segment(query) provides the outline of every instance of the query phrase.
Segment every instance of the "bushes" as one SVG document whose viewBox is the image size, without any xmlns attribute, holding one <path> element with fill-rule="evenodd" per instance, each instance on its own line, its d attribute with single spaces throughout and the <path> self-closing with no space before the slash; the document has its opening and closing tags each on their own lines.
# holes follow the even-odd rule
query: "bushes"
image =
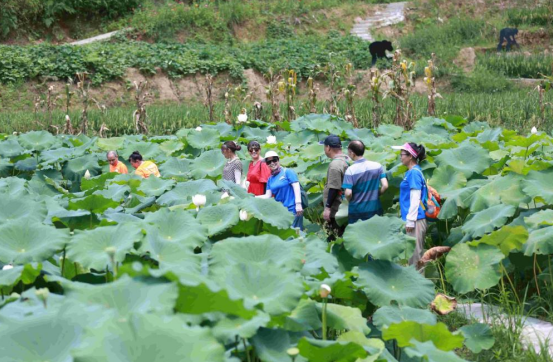
<svg viewBox="0 0 553 362">
<path fill-rule="evenodd" d="M 502 75 L 490 72 L 489 70 L 478 67 L 472 74 L 468 75 L 463 74 L 452 78 L 451 85 L 455 91 L 470 92 L 474 93 L 478 92 L 488 93 L 503 92 L 512 89 L 512 83 Z"/>
<path fill-rule="evenodd" d="M 88 17 L 98 15 L 112 19 L 126 14 L 141 4 L 143 0 L 52 0 L 48 1 L 44 0 L 3 0 L 0 9 L 0 37 L 5 39 L 11 31 L 27 27 L 34 27 L 38 23 L 43 25 L 48 28 L 58 20 L 72 14 L 82 14 Z"/>
<path fill-rule="evenodd" d="M 553 56 L 542 54 L 536 54 L 529 56 L 522 54 L 511 54 L 510 53 L 498 55 L 494 54 L 482 55 L 478 56 L 477 61 L 479 65 L 488 70 L 495 73 L 501 73 L 509 77 L 534 78 L 540 78 L 544 75 L 549 75 L 552 73 L 553 61 Z"/>
</svg>

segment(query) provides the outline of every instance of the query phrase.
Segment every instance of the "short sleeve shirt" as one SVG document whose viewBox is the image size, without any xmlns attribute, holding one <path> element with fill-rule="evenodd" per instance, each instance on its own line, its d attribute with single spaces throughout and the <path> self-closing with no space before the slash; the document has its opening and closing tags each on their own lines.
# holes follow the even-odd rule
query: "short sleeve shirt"
<svg viewBox="0 0 553 362">
<path fill-rule="evenodd" d="M 149 178 L 150 175 L 155 175 L 153 176 L 159 177 L 161 176 L 159 171 L 156 165 L 151 161 L 145 161 L 135 170 L 135 174 L 140 176 L 144 178 Z"/>
<path fill-rule="evenodd" d="M 412 169 L 406 172 L 405 176 L 400 185 L 400 202 L 401 216 L 404 221 L 409 213 L 410 205 L 410 190 L 421 190 L 421 200 L 424 200 L 427 196 L 427 190 L 423 174 L 421 169 L 419 165 L 415 165 Z M 417 220 L 426 219 L 425 212 L 420 204 L 419 205 L 417 219 Z"/>
<path fill-rule="evenodd" d="M 345 172 L 343 184 L 343 189 L 352 189 L 352 197 L 349 203 L 348 214 L 353 217 L 363 217 L 363 215 L 373 214 L 381 211 L 382 207 L 379 198 L 380 180 L 387 177 L 381 164 L 361 158 L 353 163 Z"/>
<path fill-rule="evenodd" d="M 128 170 L 126 166 L 123 162 L 119 161 L 118 160 L 117 165 L 114 166 L 110 164 L 110 172 L 114 172 L 122 174 L 128 174 Z"/>
<path fill-rule="evenodd" d="M 328 198 L 329 189 L 336 189 L 341 191 L 344 177 L 346 171 L 349 165 L 350 159 L 347 155 L 339 155 L 332 160 L 329 165 L 327 173 L 327 180 L 323 192 L 323 202 L 325 206 Z M 331 207 L 331 212 L 333 213 L 337 212 L 342 201 L 341 197 L 336 197 Z"/>
<path fill-rule="evenodd" d="M 235 170 L 241 171 L 239 172 L 242 173 L 242 162 L 237 158 L 236 158 L 231 161 L 226 163 L 223 169 L 223 179 L 231 182 L 236 183 L 235 174 Z"/>
<path fill-rule="evenodd" d="M 296 174 L 293 170 L 282 168 L 280 172 L 275 175 L 271 175 L 267 182 L 267 190 L 271 191 L 273 195 L 275 200 L 282 203 L 289 211 L 295 214 L 296 213 L 295 196 L 293 188 L 291 183 L 299 182 L 298 178 Z"/>
</svg>

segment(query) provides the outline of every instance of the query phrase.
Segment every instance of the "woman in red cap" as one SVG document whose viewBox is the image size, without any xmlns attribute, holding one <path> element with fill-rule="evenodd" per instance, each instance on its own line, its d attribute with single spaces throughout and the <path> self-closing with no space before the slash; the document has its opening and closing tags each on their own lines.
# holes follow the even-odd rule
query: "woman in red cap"
<svg viewBox="0 0 553 362">
<path fill-rule="evenodd" d="M 426 217 L 421 200 L 426 200 L 428 191 L 423 173 L 419 165 L 426 157 L 426 152 L 424 146 L 413 143 L 406 143 L 401 146 L 393 146 L 392 148 L 401 150 L 400 158 L 403 165 L 408 168 L 404 178 L 400 185 L 400 203 L 401 217 L 407 223 L 405 224 L 407 234 L 416 238 L 416 244 L 414 254 L 409 260 L 409 265 L 416 265 L 423 254 L 424 249 L 427 225 Z"/>
</svg>

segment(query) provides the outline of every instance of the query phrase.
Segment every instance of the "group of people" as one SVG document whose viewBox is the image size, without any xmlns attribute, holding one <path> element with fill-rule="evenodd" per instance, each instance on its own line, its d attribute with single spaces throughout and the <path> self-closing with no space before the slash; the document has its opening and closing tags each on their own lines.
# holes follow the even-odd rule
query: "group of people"
<svg viewBox="0 0 553 362">
<path fill-rule="evenodd" d="M 346 226 L 340 226 L 336 220 L 336 214 L 344 198 L 348 200 L 348 224 L 369 219 L 376 215 L 383 215 L 383 210 L 380 197 L 388 188 L 388 181 L 382 164 L 364 159 L 365 145 L 361 140 L 351 141 L 347 148 L 347 154 L 343 153 L 342 139 L 335 135 L 330 135 L 319 143 L 324 146 L 324 154 L 331 159 L 327 172 L 327 176 L 323 194 L 325 228 L 329 235 L 329 241 L 343 235 Z M 248 192 L 260 198 L 273 198 L 283 204 L 294 216 L 293 227 L 303 230 L 303 209 L 300 183 L 297 175 L 292 169 L 281 167 L 279 153 L 270 150 L 261 158 L 261 144 L 256 141 L 250 141 L 246 147 L 251 157 L 244 185 Z M 405 226 L 407 234 L 416 238 L 415 252 L 409 260 L 409 264 L 416 265 L 424 250 L 427 225 L 423 202 L 428 196 L 427 186 L 420 165 L 426 156 L 425 147 L 413 143 L 392 147 L 401 151 L 400 156 L 401 163 L 408 169 L 400 185 L 400 196 L 399 200 L 402 219 L 406 222 Z M 222 143 L 221 152 L 227 160 L 223 167 L 222 179 L 241 185 L 243 172 L 242 162 L 236 153 L 242 147 L 233 140 Z M 152 161 L 144 161 L 140 152 L 136 151 L 129 156 L 129 162 L 135 169 L 135 174 L 147 179 L 151 175 L 161 177 L 158 168 Z M 128 173 L 127 167 L 119 161 L 116 151 L 109 151 L 106 156 L 110 166 L 110 172 Z"/>
</svg>

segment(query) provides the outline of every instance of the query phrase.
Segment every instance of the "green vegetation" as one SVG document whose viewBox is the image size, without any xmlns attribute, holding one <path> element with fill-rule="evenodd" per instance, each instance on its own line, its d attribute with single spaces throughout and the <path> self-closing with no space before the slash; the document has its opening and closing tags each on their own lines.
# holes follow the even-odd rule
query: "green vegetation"
<svg viewBox="0 0 553 362">
<path fill-rule="evenodd" d="M 506 12 L 507 22 L 510 26 L 514 27 L 518 27 L 522 25 L 547 26 L 551 26 L 553 19 L 553 14 L 551 10 L 550 6 L 540 6 L 533 8 L 520 8 L 510 9 Z"/>
<path fill-rule="evenodd" d="M 120 360 L 132 356 L 134 360 L 224 361 L 233 358 L 240 361 L 354 361 L 361 359 L 404 361 L 406 356 L 434 362 L 453 361 L 512 361 L 524 357 L 531 361 L 545 361 L 547 357 L 523 351 L 518 340 L 520 317 L 505 329 L 469 322 L 456 315 L 438 318 L 428 307 L 438 292 L 481 302 L 497 302 L 510 317 L 520 313 L 551 319 L 553 277 L 550 273 L 553 242 L 552 137 L 542 133 L 528 135 L 455 116 L 420 119 L 410 132 L 393 125 L 380 125 L 376 130 L 357 128 L 335 116 L 314 114 L 289 122 L 270 124 L 254 120 L 244 124 L 203 124 L 200 129 L 182 129 L 171 135 L 138 135 L 109 138 L 50 134 L 44 131 L 2 136 L 0 143 L 0 266 L 0 348 L 10 360 Z M 328 244 L 320 219 L 326 163 L 319 140 L 331 132 L 345 140 L 360 139 L 367 145 L 366 158 L 383 163 L 391 186 L 381 198 L 385 214 L 348 226 L 343 237 Z M 294 216 L 276 200 L 255 198 L 238 185 L 220 180 L 225 160 L 218 147 L 231 138 L 243 145 L 256 138 L 265 150 L 277 150 L 283 165 L 296 170 L 309 198 L 304 235 L 290 228 Z M 450 245 L 449 252 L 425 259 L 424 276 L 407 263 L 415 241 L 404 233 L 396 200 L 406 169 L 399 160 L 398 152 L 389 147 L 407 141 L 425 144 L 429 160 L 421 164 L 428 182 L 445 198 L 437 221 L 429 223 L 427 247 Z M 108 173 L 107 150 L 117 150 L 121 161 L 136 149 L 159 166 L 162 178 Z M 340 223 L 348 218 L 343 205 L 337 218 Z M 248 163 L 245 146 L 237 155 Z M 222 197 L 225 188 L 232 197 Z"/>
<path fill-rule="evenodd" d="M 520 54 L 500 54 L 502 55 L 493 54 L 479 55 L 477 58 L 478 67 L 481 67 L 495 73 L 504 75 L 508 77 L 527 78 L 540 78 L 544 75 L 549 75 L 553 73 L 553 56 L 548 54 L 537 54 L 527 55 L 518 53 Z"/>
</svg>

